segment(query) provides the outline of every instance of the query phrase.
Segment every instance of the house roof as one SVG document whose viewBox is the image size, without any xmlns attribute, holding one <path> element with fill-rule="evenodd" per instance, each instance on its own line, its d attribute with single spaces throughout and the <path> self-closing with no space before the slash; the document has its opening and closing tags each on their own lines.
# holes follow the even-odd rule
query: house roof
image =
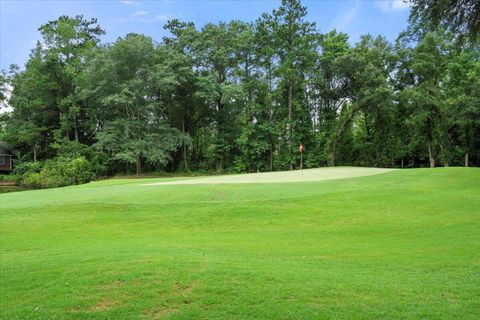
<svg viewBox="0 0 480 320">
<path fill-rule="evenodd" d="M 3 141 L 0 141 L 0 155 L 12 155 L 11 152 L 9 152 L 7 148 L 7 144 Z"/>
</svg>

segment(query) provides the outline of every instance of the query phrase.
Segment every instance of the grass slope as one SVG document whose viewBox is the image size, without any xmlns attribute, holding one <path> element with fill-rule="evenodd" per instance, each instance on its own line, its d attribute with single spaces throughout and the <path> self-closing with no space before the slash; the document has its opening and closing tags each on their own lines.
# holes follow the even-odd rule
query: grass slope
<svg viewBox="0 0 480 320">
<path fill-rule="evenodd" d="M 224 184 L 143 186 L 160 180 L 113 180 L 66 188 L 0 194 L 0 318 L 6 319 L 368 319 L 479 319 L 480 301 L 480 170 L 472 168 L 398 170 L 383 174 L 350 179 L 296 183 L 261 184 Z"/>
</svg>

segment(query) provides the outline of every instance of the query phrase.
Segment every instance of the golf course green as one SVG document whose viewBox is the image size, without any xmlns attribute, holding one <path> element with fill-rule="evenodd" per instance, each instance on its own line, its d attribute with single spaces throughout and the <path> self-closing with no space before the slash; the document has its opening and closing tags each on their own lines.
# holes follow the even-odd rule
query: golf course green
<svg viewBox="0 0 480 320">
<path fill-rule="evenodd" d="M 146 179 L 113 179 L 64 188 L 7 193 L 0 195 L 0 319 L 480 319 L 480 168 L 454 168 L 383 170 L 363 168 L 333 168 L 253 175 L 214 177 Z"/>
</svg>

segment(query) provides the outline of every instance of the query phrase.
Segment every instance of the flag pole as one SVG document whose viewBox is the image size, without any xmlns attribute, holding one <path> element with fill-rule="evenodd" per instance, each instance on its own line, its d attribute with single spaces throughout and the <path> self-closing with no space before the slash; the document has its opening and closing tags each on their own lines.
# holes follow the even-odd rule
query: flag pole
<svg viewBox="0 0 480 320">
<path fill-rule="evenodd" d="M 303 170 L 303 155 L 304 147 L 302 143 L 300 142 L 299 148 L 300 156 L 300 170 Z"/>
</svg>

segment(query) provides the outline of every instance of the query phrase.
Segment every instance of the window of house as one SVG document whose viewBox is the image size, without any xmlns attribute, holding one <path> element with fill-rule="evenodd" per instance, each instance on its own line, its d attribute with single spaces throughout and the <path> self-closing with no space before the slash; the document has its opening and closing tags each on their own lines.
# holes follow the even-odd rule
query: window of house
<svg viewBox="0 0 480 320">
<path fill-rule="evenodd" d="M 0 156 L 0 165 L 5 165 L 6 161 L 6 157 L 4 156 Z"/>
</svg>

